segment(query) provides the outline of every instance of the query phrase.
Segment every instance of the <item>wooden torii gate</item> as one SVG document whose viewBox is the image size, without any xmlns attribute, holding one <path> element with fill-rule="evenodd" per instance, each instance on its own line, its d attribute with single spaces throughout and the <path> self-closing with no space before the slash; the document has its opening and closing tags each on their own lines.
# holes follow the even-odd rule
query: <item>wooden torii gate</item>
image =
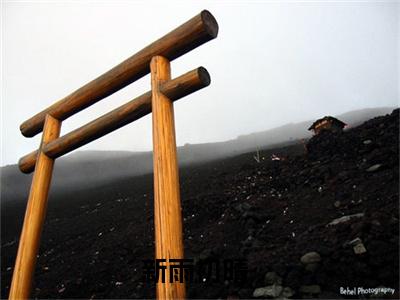
<svg viewBox="0 0 400 300">
<path fill-rule="evenodd" d="M 183 259 L 182 221 L 174 122 L 173 102 L 210 84 L 210 76 L 205 68 L 200 67 L 176 78 L 171 80 L 170 61 L 217 37 L 218 25 L 212 14 L 205 10 L 158 40 L 148 46 L 105 73 L 26 121 L 19 127 L 25 137 L 32 137 L 43 131 L 42 138 L 39 149 L 21 158 L 19 162 L 20 171 L 27 173 L 34 172 L 15 264 L 10 291 L 9 299 L 25 299 L 29 298 L 42 229 L 46 213 L 48 193 L 55 159 L 134 121 L 152 112 L 153 140 L 154 187 L 155 259 Z M 62 121 L 144 76 L 151 72 L 151 90 L 87 124 L 60 137 L 60 129 Z M 185 283 L 176 282 L 170 283 L 167 279 L 165 283 L 158 282 L 156 287 L 157 297 L 163 299 L 185 299 Z"/>
</svg>

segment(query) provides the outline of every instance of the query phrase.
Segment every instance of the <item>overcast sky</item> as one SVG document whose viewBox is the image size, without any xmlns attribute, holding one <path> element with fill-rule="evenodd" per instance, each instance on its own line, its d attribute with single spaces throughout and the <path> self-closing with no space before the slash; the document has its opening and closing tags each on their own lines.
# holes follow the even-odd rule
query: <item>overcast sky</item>
<svg viewBox="0 0 400 300">
<path fill-rule="evenodd" d="M 173 78 L 202 65 L 210 72 L 212 81 L 210 86 L 175 103 L 177 145 L 227 140 L 243 134 L 264 130 L 292 122 L 296 122 L 368 107 L 399 106 L 399 50 L 400 4 L 395 1 L 334 2 L 252 1 L 185 1 L 160 3 L 147 1 L 59 2 L 2 2 L 1 165 L 17 163 L 19 157 L 37 148 L 41 137 L 25 138 L 19 133 L 19 125 L 25 120 L 100 75 L 206 8 L 216 17 L 219 24 L 218 38 L 171 62 Z M 150 115 L 79 149 L 142 151 L 152 148 L 151 119 Z M 62 134 L 72 130 L 149 90 L 151 81 L 147 76 L 62 123 Z"/>
</svg>

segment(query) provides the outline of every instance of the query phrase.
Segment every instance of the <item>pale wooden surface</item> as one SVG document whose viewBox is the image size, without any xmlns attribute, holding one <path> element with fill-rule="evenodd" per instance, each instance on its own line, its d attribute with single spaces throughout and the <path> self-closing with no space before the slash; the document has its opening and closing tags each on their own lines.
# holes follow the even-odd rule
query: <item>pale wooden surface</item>
<svg viewBox="0 0 400 300">
<path fill-rule="evenodd" d="M 16 261 L 13 274 L 12 282 L 10 290 L 9 299 L 25 299 L 29 298 L 32 280 L 35 268 L 36 258 L 39 249 L 41 233 L 46 213 L 48 193 L 50 186 L 53 168 L 54 160 L 48 157 L 41 151 L 45 144 L 59 137 L 60 132 L 61 122 L 47 114 L 43 134 L 35 171 L 32 182 L 25 215 L 24 222 L 19 244 Z"/>
<path fill-rule="evenodd" d="M 163 82 L 170 80 L 170 63 L 165 57 L 157 56 L 151 60 L 152 107 L 153 139 L 154 188 L 154 211 L 155 233 L 155 257 L 158 259 L 184 259 L 183 251 L 182 222 L 177 158 L 174 121 L 173 102 L 158 90 L 160 86 Z M 157 299 L 185 299 L 185 287 L 184 283 L 169 283 L 169 272 L 166 272 L 166 283 L 157 282 Z"/>
<path fill-rule="evenodd" d="M 151 91 L 142 95 L 92 121 L 87 124 L 80 127 L 45 145 L 42 151 L 48 156 L 54 159 L 59 157 L 76 149 L 115 130 L 136 120 L 150 113 L 151 113 Z M 170 100 L 175 101 L 209 85 L 210 83 L 210 76 L 205 68 L 201 67 L 184 74 L 170 81 L 166 82 L 160 86 L 160 91 L 164 94 L 168 96 Z M 32 172 L 35 166 L 37 155 L 37 151 L 33 151 L 19 160 L 19 167 L 22 172 L 27 173 Z"/>
<path fill-rule="evenodd" d="M 61 121 L 119 90 L 129 84 L 148 74 L 150 71 L 149 67 L 150 61 L 153 56 L 160 55 L 172 60 L 190 51 L 216 37 L 218 33 L 218 25 L 215 19 L 210 12 L 204 10 L 199 14 L 153 43 L 141 50 L 110 70 L 49 107 L 21 124 L 20 129 L 22 134 L 27 137 L 31 137 L 42 131 L 44 121 L 46 114 L 50 114 Z"/>
</svg>

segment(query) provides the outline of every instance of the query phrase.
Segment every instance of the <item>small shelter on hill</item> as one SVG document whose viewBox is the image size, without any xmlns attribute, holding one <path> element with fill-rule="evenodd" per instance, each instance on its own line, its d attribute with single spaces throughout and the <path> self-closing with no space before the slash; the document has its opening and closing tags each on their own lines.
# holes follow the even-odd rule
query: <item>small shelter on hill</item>
<svg viewBox="0 0 400 300">
<path fill-rule="evenodd" d="M 327 130 L 333 132 L 341 132 L 343 129 L 347 124 L 331 116 L 326 116 L 322 118 L 315 121 L 308 129 L 309 130 L 313 130 L 315 135 L 319 134 L 322 130 Z"/>
</svg>

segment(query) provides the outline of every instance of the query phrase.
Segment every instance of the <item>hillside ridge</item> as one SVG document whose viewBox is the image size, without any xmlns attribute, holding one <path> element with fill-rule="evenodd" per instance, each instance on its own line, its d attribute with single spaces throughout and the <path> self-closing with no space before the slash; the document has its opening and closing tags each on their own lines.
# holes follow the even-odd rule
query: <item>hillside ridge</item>
<svg viewBox="0 0 400 300">
<path fill-rule="evenodd" d="M 340 292 L 342 287 L 389 288 L 396 292 L 388 297 L 398 298 L 399 252 L 399 109 L 389 115 L 377 117 L 337 135 L 327 134 L 316 136 L 309 141 L 306 153 L 303 145 L 297 144 L 271 149 L 261 150 L 259 162 L 254 159 L 254 152 L 207 163 L 182 167 L 180 172 L 185 256 L 196 260 L 207 258 L 219 260 L 245 258 L 248 269 L 247 281 L 241 285 L 231 280 L 209 283 L 199 282 L 187 285 L 189 298 L 243 298 L 316 297 L 328 299 L 346 298 Z M 153 233 L 153 211 L 152 174 L 147 174 L 114 182 L 107 185 L 77 192 L 73 191 L 50 200 L 37 268 L 33 297 L 44 298 L 154 298 L 154 285 L 143 282 L 142 259 L 151 259 L 154 252 Z M 21 220 L 24 210 L 8 208 L 6 214 L 2 209 L 2 298 L 7 296 L 21 224 L 12 220 Z M 277 156 L 282 160 L 271 160 L 271 155 Z"/>
</svg>

